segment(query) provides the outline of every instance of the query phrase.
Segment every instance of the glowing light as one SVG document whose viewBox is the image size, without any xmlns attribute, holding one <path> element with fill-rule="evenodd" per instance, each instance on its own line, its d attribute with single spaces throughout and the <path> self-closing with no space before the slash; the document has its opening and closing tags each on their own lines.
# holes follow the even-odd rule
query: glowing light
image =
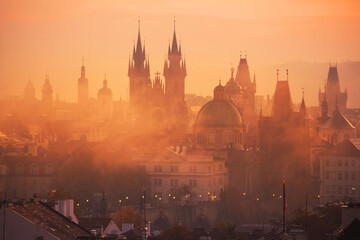
<svg viewBox="0 0 360 240">
<path fill-rule="evenodd" d="M 247 194 L 244 192 L 243 195 L 244 196 Z"/>
<path fill-rule="evenodd" d="M 153 196 L 156 198 L 159 196 L 156 194 Z"/>
<path fill-rule="evenodd" d="M 201 198 L 202 196 L 200 193 L 199 197 Z"/>
<path fill-rule="evenodd" d="M 171 197 L 171 194 L 169 194 L 169 197 Z"/>
<path fill-rule="evenodd" d="M 256 200 L 259 201 L 259 198 L 257 196 Z"/>
<path fill-rule="evenodd" d="M 317 197 L 320 198 L 320 194 L 318 194 Z"/>
<path fill-rule="evenodd" d="M 173 199 L 175 199 L 175 196 L 173 196 Z"/>
<path fill-rule="evenodd" d="M 272 194 L 273 197 L 275 197 L 275 194 Z"/>
<path fill-rule="evenodd" d="M 128 200 L 128 197 L 126 195 L 126 200 Z"/>
<path fill-rule="evenodd" d="M 352 191 L 355 191 L 357 189 L 354 187 L 352 187 Z"/>
<path fill-rule="evenodd" d="M 121 200 L 117 201 L 120 203 L 123 201 Z"/>
<path fill-rule="evenodd" d="M 88 203 L 89 201 L 87 198 L 86 202 Z"/>
<path fill-rule="evenodd" d="M 77 207 L 81 206 L 79 205 L 81 204 L 77 203 Z"/>
<path fill-rule="evenodd" d="M 160 202 L 162 199 L 160 196 L 159 198 Z"/>
<path fill-rule="evenodd" d="M 144 196 L 142 194 L 142 199 L 144 199 Z"/>
</svg>

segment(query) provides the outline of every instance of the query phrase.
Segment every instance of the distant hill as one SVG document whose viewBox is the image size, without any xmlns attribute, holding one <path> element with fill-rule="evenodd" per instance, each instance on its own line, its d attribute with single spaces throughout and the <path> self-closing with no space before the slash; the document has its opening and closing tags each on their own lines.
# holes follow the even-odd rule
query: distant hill
<svg viewBox="0 0 360 240">
<path fill-rule="evenodd" d="M 311 106 L 318 105 L 318 93 L 320 85 L 323 92 L 324 88 L 324 84 L 327 77 L 329 67 L 329 63 L 318 63 L 296 62 L 289 62 L 284 64 L 269 66 L 256 71 L 257 86 L 259 94 L 268 94 L 272 95 L 274 92 L 276 81 L 276 69 L 279 68 L 279 80 L 286 80 L 286 69 L 289 69 L 289 81 L 293 102 L 297 103 L 301 101 L 302 91 L 303 87 L 305 91 L 305 99 L 307 106 Z M 348 108 L 360 108 L 360 61 L 349 61 L 345 62 L 337 63 L 340 82 L 341 91 L 344 91 L 346 86 L 348 91 Z"/>
</svg>

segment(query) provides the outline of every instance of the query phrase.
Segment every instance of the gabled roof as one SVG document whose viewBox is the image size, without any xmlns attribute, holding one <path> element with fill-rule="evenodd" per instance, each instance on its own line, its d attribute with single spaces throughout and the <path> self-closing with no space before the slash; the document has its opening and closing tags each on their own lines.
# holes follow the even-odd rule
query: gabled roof
<svg viewBox="0 0 360 240">
<path fill-rule="evenodd" d="M 325 152 L 325 155 L 328 156 L 360 156 L 360 139 L 358 138 L 351 138 L 353 139 L 348 139 Z"/>
<path fill-rule="evenodd" d="M 40 201 L 29 202 L 31 203 L 18 204 L 14 204 L 16 205 L 9 204 L 9 209 L 27 221 L 31 222 L 34 224 L 36 224 L 45 231 L 59 239 L 75 239 L 78 237 L 91 237 L 92 235 L 87 231 L 83 228 L 77 224 L 71 221 L 64 216 Z"/>
<path fill-rule="evenodd" d="M 83 218 L 78 218 L 79 222 L 79 225 L 83 227 L 89 231 L 99 226 L 103 226 L 104 232 L 112 220 L 111 218 L 97 218 L 81 217 Z"/>
<path fill-rule="evenodd" d="M 355 128 L 340 111 L 337 106 L 337 108 L 334 112 L 333 116 L 326 121 L 322 127 L 322 128 L 341 129 L 353 129 Z"/>
<path fill-rule="evenodd" d="M 353 222 L 345 229 L 344 230 L 342 235 L 338 238 L 339 240 L 354 239 L 360 239 L 360 222 L 356 217 Z"/>
</svg>

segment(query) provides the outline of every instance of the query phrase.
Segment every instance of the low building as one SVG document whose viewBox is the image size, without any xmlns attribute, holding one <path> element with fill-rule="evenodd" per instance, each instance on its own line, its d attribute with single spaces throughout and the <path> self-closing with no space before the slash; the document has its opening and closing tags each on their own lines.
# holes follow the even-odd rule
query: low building
<svg viewBox="0 0 360 240">
<path fill-rule="evenodd" d="M 55 175 L 56 170 L 58 166 L 56 161 L 51 160 L 47 157 L 37 157 L 22 155 L 17 156 L 0 156 L 0 197 L 6 192 L 9 199 L 24 199 L 32 197 L 35 195 L 40 196 L 44 196 L 51 191 L 52 185 Z"/>
<path fill-rule="evenodd" d="M 320 203 L 324 203 L 336 201 L 348 201 L 352 202 L 356 201 L 360 201 L 360 139 L 348 139 L 324 152 L 320 157 L 320 182 L 321 180 L 320 189 Z"/>
<path fill-rule="evenodd" d="M 191 197 L 196 201 L 208 201 L 208 199 L 215 200 L 219 197 L 224 188 L 227 181 L 227 171 L 225 164 L 226 155 L 221 156 L 220 153 L 214 156 L 213 152 L 200 151 L 186 146 L 182 146 L 177 148 L 168 148 L 159 153 L 141 153 L 133 154 L 132 161 L 141 168 L 149 175 L 151 184 L 151 194 L 153 201 L 164 201 L 169 198 L 174 199 L 176 192 L 185 185 L 189 188 Z"/>
<path fill-rule="evenodd" d="M 100 236 L 104 235 L 104 234 L 109 236 L 110 235 L 117 236 L 121 234 L 121 230 L 119 228 L 111 218 L 101 218 L 95 217 L 97 218 L 86 217 L 87 218 L 83 217 L 79 218 L 79 225 L 83 227 L 95 235 L 100 235 Z"/>
</svg>

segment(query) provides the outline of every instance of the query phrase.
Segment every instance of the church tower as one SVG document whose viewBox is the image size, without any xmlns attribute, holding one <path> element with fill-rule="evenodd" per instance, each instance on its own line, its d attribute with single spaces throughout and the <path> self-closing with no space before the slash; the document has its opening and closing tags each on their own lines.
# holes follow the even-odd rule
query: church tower
<svg viewBox="0 0 360 240">
<path fill-rule="evenodd" d="M 140 20 L 138 23 L 138 35 L 136 48 L 134 44 L 132 59 L 129 59 L 128 75 L 130 80 L 130 103 L 134 105 L 134 104 L 138 104 L 143 105 L 146 103 L 147 97 L 149 91 L 152 87 L 152 83 L 150 78 L 150 74 L 149 59 L 146 59 L 145 48 L 145 43 L 143 48 L 142 46 L 140 32 Z"/>
<path fill-rule="evenodd" d="M 31 101 L 35 100 L 35 89 L 33 84 L 29 78 L 29 80 L 27 84 L 26 83 L 25 92 L 25 100 L 27 101 Z"/>
<path fill-rule="evenodd" d="M 84 57 L 82 60 L 81 73 L 81 75 L 79 79 L 78 80 L 78 104 L 82 106 L 86 106 L 88 101 L 89 95 L 89 91 L 88 80 L 85 75 L 85 70 L 84 61 Z"/>
<path fill-rule="evenodd" d="M 111 89 L 108 88 L 108 82 L 105 75 L 105 77 L 103 81 L 103 86 L 98 92 L 98 100 L 97 98 L 98 104 L 98 111 L 99 119 L 100 121 L 107 120 L 111 120 L 113 113 L 113 97 Z"/>
<path fill-rule="evenodd" d="M 185 86 L 186 68 L 185 61 L 182 57 L 181 49 L 181 45 L 178 45 L 176 36 L 175 27 L 175 20 L 174 23 L 174 29 L 172 45 L 168 47 L 168 59 L 164 63 L 164 70 L 163 74 L 165 78 L 165 94 L 168 98 L 178 103 L 182 103 L 184 100 L 185 90 Z"/>
<path fill-rule="evenodd" d="M 51 85 L 49 81 L 49 75 L 46 75 L 45 82 L 43 85 L 42 92 L 42 100 L 43 104 L 47 107 L 51 107 L 53 102 L 53 90 Z"/>
<path fill-rule="evenodd" d="M 326 95 L 326 99 L 328 102 L 328 110 L 330 114 L 334 114 L 333 113 L 336 109 L 336 105 L 338 104 L 340 109 L 342 110 L 346 109 L 347 101 L 347 90 L 346 88 L 344 92 L 341 92 L 340 86 L 339 75 L 338 77 L 337 65 L 330 65 L 326 84 L 325 89 L 326 87 L 326 91 L 322 92 L 319 88 L 318 98 L 319 102 L 319 106 L 322 106 L 323 98 L 324 100 L 324 95 Z"/>
</svg>

